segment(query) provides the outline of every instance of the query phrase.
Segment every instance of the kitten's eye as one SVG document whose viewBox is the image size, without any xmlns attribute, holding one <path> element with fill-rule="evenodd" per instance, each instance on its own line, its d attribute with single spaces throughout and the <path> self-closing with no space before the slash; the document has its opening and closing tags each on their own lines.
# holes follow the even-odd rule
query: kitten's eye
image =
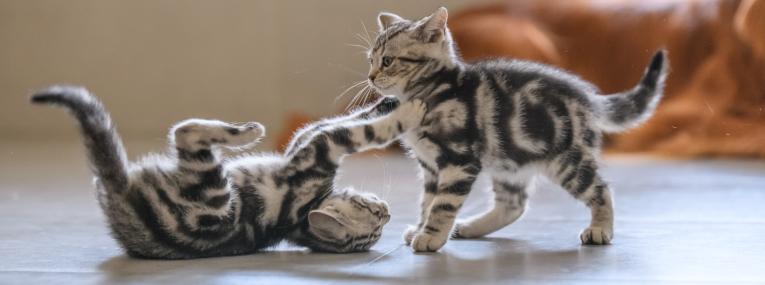
<svg viewBox="0 0 765 285">
<path fill-rule="evenodd" d="M 389 67 L 393 62 L 393 59 L 395 58 L 389 57 L 383 57 L 382 65 L 385 67 Z"/>
</svg>

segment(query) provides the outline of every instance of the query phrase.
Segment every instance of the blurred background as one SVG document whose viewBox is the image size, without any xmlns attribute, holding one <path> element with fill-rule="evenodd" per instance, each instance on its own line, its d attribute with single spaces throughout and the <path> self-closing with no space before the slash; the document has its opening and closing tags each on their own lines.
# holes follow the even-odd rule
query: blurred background
<svg viewBox="0 0 765 285">
<path fill-rule="evenodd" d="M 257 149 L 270 150 L 278 133 L 282 132 L 293 111 L 317 118 L 329 116 L 344 110 L 356 92 L 352 89 L 335 103 L 334 99 L 353 83 L 366 78 L 368 61 L 360 48 L 348 45 L 367 45 L 357 36 L 377 31 L 377 14 L 382 11 L 390 11 L 409 18 L 424 17 L 442 5 L 455 11 L 480 1 L 357 1 L 341 0 L 319 1 L 156 1 L 149 0 L 127 1 L 0 1 L 0 140 L 77 140 L 79 135 L 74 121 L 65 114 L 30 105 L 27 101 L 30 93 L 45 86 L 62 83 L 85 86 L 102 99 L 125 140 L 163 140 L 171 124 L 193 117 L 235 122 L 258 121 L 266 126 L 268 136 Z"/>
<path fill-rule="evenodd" d="M 765 158 L 765 0 L 537 0 L 533 1 L 401 0 L 371 1 L 345 0 L 204 1 L 200 0 L 0 0 L 0 279 L 1 284 L 110 284 L 114 283 L 255 284 L 339 283 L 466 284 L 474 283 L 577 284 L 671 283 L 696 284 L 765 283 L 762 266 L 765 262 L 765 160 L 718 159 L 662 160 L 644 154 L 676 158 Z M 360 37 L 374 36 L 379 11 L 392 12 L 410 20 L 425 17 L 442 5 L 449 10 L 448 25 L 466 62 L 502 57 L 534 60 L 564 68 L 597 85 L 606 94 L 634 88 L 654 51 L 667 48 L 671 67 L 664 98 L 654 116 L 642 127 L 607 138 L 607 155 L 602 170 L 615 190 L 616 240 L 608 247 L 580 246 L 578 234 L 591 218 L 584 205 L 554 185 L 540 179 L 523 219 L 485 239 L 450 241 L 438 254 L 413 254 L 400 235 L 419 215 L 418 197 L 422 187 L 416 162 L 401 155 L 355 155 L 343 162 L 337 184 L 375 193 L 390 203 L 392 219 L 378 244 L 369 253 L 308 255 L 302 249 L 278 248 L 274 252 L 229 258 L 176 261 L 147 261 L 128 258 L 110 236 L 93 194 L 85 156 L 75 120 L 62 112 L 27 103 L 30 92 L 59 83 L 85 86 L 103 100 L 122 136 L 131 158 L 165 147 L 167 130 L 178 121 L 193 117 L 238 122 L 257 121 L 266 125 L 268 137 L 255 150 L 277 150 L 294 129 L 306 122 L 344 112 L 359 87 L 334 100 L 353 84 L 366 78 L 368 62 L 359 45 L 367 45 Z M 462 218 L 482 212 L 492 203 L 490 177 L 481 174 L 460 214 Z"/>
<path fill-rule="evenodd" d="M 342 113 L 358 89 L 352 89 L 337 99 L 350 85 L 365 78 L 369 66 L 362 49 L 351 45 L 367 45 L 361 37 L 375 37 L 377 13 L 387 11 L 411 19 L 424 17 L 441 5 L 450 10 L 449 26 L 466 61 L 502 57 L 535 60 L 562 67 L 596 84 L 605 94 L 631 89 L 637 82 L 652 53 L 663 46 L 669 50 L 671 70 L 665 96 L 655 117 L 640 129 L 608 138 L 607 151 L 649 153 L 675 157 L 765 157 L 765 111 L 765 8 L 764 0 L 661 1 L 612 0 L 534 1 L 348 1 L 98 1 L 0 1 L 0 141 L 74 141 L 78 139 L 75 122 L 62 113 L 28 105 L 26 96 L 38 88 L 61 83 L 84 86 L 103 99 L 124 139 L 163 142 L 168 128 L 181 120 L 194 117 L 236 122 L 259 121 L 268 128 L 268 138 L 256 149 L 276 151 L 295 128 L 310 120 Z"/>
</svg>

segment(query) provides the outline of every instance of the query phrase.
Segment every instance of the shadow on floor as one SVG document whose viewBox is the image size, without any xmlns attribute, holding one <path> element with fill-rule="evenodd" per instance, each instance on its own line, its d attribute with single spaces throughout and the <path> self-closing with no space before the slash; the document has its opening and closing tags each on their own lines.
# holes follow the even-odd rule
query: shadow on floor
<svg viewBox="0 0 765 285">
<path fill-rule="evenodd" d="M 400 245 L 387 252 L 375 250 L 364 253 L 340 254 L 312 253 L 308 250 L 291 250 L 269 251 L 250 255 L 186 260 L 147 260 L 131 258 L 126 255 L 114 257 L 100 264 L 97 268 L 106 274 L 104 282 L 139 281 L 159 281 L 164 276 L 179 276 L 192 282 L 205 282 L 225 276 L 251 276 L 281 278 L 288 276 L 299 279 L 304 278 L 316 281 L 364 281 L 407 282 L 419 276 L 430 276 L 431 280 L 458 281 L 468 282 L 478 276 L 484 279 L 532 276 L 542 273 L 548 278 L 555 279 L 555 270 L 549 271 L 543 269 L 566 267 L 576 263 L 584 256 L 605 247 L 601 246 L 575 248 L 564 250 L 551 249 L 547 250 L 536 248 L 530 241 L 508 238 L 482 238 L 450 241 L 455 247 L 431 253 L 415 253 L 408 246 Z"/>
</svg>

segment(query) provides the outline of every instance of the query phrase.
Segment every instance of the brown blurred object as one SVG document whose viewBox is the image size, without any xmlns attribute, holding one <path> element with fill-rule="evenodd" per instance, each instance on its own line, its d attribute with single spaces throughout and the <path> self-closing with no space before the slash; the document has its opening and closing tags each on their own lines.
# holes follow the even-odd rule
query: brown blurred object
<svg viewBox="0 0 765 285">
<path fill-rule="evenodd" d="M 671 69 L 663 99 L 654 116 L 648 123 L 627 133 L 610 136 L 607 141 L 607 150 L 631 152 L 649 152 L 663 155 L 693 157 L 752 157 L 765 158 L 765 67 L 765 0 L 658 1 L 654 0 L 584 0 L 556 1 L 505 2 L 477 7 L 456 13 L 448 19 L 448 24 L 464 59 L 469 62 L 498 57 L 518 58 L 543 62 L 564 68 L 597 85 L 606 95 L 634 88 L 653 53 L 661 47 L 667 47 Z"/>
</svg>

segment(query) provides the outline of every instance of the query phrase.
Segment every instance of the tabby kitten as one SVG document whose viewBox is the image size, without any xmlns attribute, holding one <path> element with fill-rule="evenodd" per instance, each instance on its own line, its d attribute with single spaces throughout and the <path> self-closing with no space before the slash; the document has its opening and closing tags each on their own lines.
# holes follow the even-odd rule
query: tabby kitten
<svg viewBox="0 0 765 285">
<path fill-rule="evenodd" d="M 214 120 L 190 119 L 177 124 L 170 130 L 168 154 L 153 154 L 133 163 L 128 162 L 121 140 L 101 103 L 83 88 L 55 86 L 33 95 L 32 102 L 59 106 L 68 109 L 79 121 L 95 179 L 98 199 L 110 225 L 113 235 L 130 256 L 144 258 L 180 259 L 245 254 L 273 246 L 283 240 L 318 251 L 331 252 L 351 252 L 366 251 L 379 240 L 383 226 L 390 220 L 387 204 L 372 194 L 355 192 L 352 188 L 336 189 L 333 183 L 341 157 L 351 153 L 384 146 L 421 122 L 425 111 L 423 102 L 407 102 L 385 117 L 374 118 L 391 111 L 385 104 L 359 111 L 349 116 L 331 120 L 333 124 L 318 123 L 303 130 L 299 139 L 291 142 L 289 155 L 270 154 L 248 155 L 221 162 L 218 147 L 241 148 L 252 146 L 265 131 L 259 123 L 252 122 L 238 126 Z"/>
<path fill-rule="evenodd" d="M 611 190 L 598 171 L 603 132 L 619 132 L 639 125 L 650 117 L 661 97 L 667 66 L 664 51 L 658 51 L 638 86 L 631 90 L 607 96 L 600 95 L 596 87 L 575 76 L 553 67 L 521 60 L 494 60 L 473 64 L 463 63 L 458 56 L 447 26 L 447 10 L 441 7 L 430 16 L 420 20 L 406 20 L 389 13 L 379 14 L 380 32 L 368 54 L 372 64 L 368 79 L 369 84 L 382 94 L 393 95 L 401 101 L 422 100 L 428 105 L 428 112 L 420 125 L 404 136 L 404 144 L 419 162 L 424 180 L 424 187 L 419 224 L 408 229 L 403 238 L 417 251 L 436 251 L 444 245 L 449 237 L 462 238 L 480 237 L 501 229 L 518 219 L 524 211 L 532 178 L 541 174 L 560 185 L 572 195 L 590 208 L 592 215 L 591 225 L 580 234 L 581 242 L 588 244 L 607 244 L 613 237 L 614 214 Z M 494 202 L 492 208 L 482 214 L 455 223 L 456 217 L 480 171 L 488 172 L 493 181 Z"/>
</svg>

